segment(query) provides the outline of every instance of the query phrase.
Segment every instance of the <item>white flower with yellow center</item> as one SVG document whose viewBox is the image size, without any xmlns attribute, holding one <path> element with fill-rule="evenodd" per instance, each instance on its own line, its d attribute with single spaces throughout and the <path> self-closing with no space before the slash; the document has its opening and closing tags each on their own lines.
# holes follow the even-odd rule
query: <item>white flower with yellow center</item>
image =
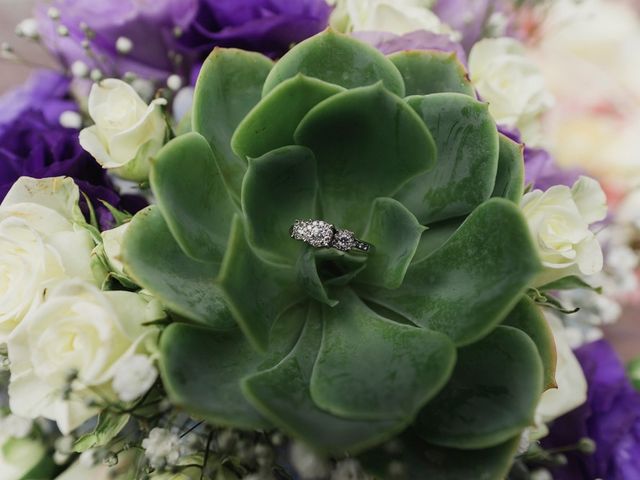
<svg viewBox="0 0 640 480">
<path fill-rule="evenodd" d="M 95 124 L 82 130 L 79 139 L 81 146 L 92 155 L 105 168 L 110 169 L 123 178 L 142 182 L 147 178 L 150 166 L 150 160 L 164 144 L 167 126 L 161 109 L 166 103 L 166 99 L 154 99 L 148 106 L 130 85 L 118 79 L 105 79 L 93 85 L 88 100 L 88 111 Z"/>
</svg>

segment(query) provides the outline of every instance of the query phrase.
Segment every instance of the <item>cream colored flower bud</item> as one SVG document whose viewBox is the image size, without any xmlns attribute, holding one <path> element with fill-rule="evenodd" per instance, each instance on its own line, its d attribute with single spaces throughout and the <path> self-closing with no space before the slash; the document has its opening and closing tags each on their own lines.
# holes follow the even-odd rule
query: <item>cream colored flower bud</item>
<svg viewBox="0 0 640 480">
<path fill-rule="evenodd" d="M 151 159 L 163 145 L 167 127 L 160 107 L 166 104 L 166 99 L 155 99 L 148 106 L 130 85 L 118 79 L 106 79 L 93 85 L 89 96 L 88 107 L 89 113 L 96 125 L 83 129 L 80 133 L 80 143 L 84 149 L 91 153 L 104 168 L 110 169 L 123 178 L 142 182 L 147 178 Z"/>
<path fill-rule="evenodd" d="M 521 206 L 538 249 L 539 255 L 545 270 L 536 281 L 536 285 L 540 286 L 566 276 L 575 275 L 591 275 L 601 271 L 603 264 L 603 255 L 598 240 L 590 229 L 590 225 L 605 218 L 607 210 L 606 197 L 598 182 L 590 178 L 582 176 L 575 183 L 572 188 L 562 185 L 553 186 L 548 191 L 535 190 L 526 194 L 521 201 Z"/>
</svg>

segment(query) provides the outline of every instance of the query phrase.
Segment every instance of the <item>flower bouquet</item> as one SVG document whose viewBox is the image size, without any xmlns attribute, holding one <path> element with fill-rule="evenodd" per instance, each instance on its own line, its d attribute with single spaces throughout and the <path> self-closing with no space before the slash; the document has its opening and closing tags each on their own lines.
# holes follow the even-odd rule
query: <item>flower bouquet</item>
<svg viewBox="0 0 640 480">
<path fill-rule="evenodd" d="M 63 85 L 60 102 L 73 90 L 76 100 L 62 107 L 62 126 L 35 105 L 25 105 L 0 132 L 0 148 L 8 180 L 0 211 L 0 331 L 8 396 L 0 468 L 4 479 L 394 479 L 525 479 L 567 463 L 563 452 L 592 453 L 595 445 L 586 429 L 575 446 L 550 435 L 545 425 L 587 401 L 587 384 L 558 315 L 568 314 L 562 292 L 594 289 L 584 278 L 603 269 L 603 253 L 591 226 L 606 217 L 606 196 L 595 179 L 571 174 L 544 191 L 540 163 L 551 161 L 537 143 L 539 120 L 551 101 L 514 38 L 481 39 L 475 28 L 456 38 L 455 6 L 439 1 L 440 9 L 376 1 L 370 19 L 358 19 L 358 1 L 333 4 L 332 27 L 324 29 L 331 7 L 321 1 L 240 9 L 228 2 L 167 2 L 171 8 L 141 6 L 134 12 L 104 4 L 104 24 L 90 25 L 84 9 L 101 7 L 78 1 L 39 10 L 38 38 L 56 37 L 62 43 L 53 48 L 74 79 L 55 78 Z M 147 28 L 155 42 L 170 46 L 169 63 L 137 49 Z M 353 32 L 379 29 L 395 7 L 412 32 Z M 410 12 L 420 12 L 421 28 L 413 28 Z M 638 395 L 619 377 L 630 402 Z M 111 23 L 111 14 L 134 19 Z M 520 11 L 504 2 L 505 15 Z M 516 85 L 529 85 L 528 98 Z"/>
</svg>

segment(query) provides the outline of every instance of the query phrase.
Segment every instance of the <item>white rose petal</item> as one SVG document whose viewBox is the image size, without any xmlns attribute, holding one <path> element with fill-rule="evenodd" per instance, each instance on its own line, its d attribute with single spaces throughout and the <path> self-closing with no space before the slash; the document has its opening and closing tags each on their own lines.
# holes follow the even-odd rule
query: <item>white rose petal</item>
<svg viewBox="0 0 640 480">
<path fill-rule="evenodd" d="M 95 409 L 88 407 L 85 400 L 95 398 L 90 388 L 97 388 L 107 393 L 119 365 L 137 352 L 145 349 L 145 342 L 153 336 L 154 329 L 142 326 L 148 303 L 138 294 L 122 291 L 101 291 L 91 284 L 76 279 L 61 282 L 50 290 L 45 301 L 31 310 L 8 338 L 8 350 L 11 363 L 11 377 L 9 387 L 10 410 L 21 416 L 28 418 L 44 417 L 56 421 L 60 430 L 66 435 L 96 413 Z M 70 372 L 76 372 L 72 395 L 67 399 L 61 394 L 68 386 Z"/>
<path fill-rule="evenodd" d="M 471 80 L 482 98 L 489 103 L 489 111 L 498 123 L 519 129 L 526 144 L 533 146 L 540 144 L 540 117 L 553 105 L 553 98 L 545 87 L 544 78 L 535 63 L 527 58 L 524 46 L 517 40 L 510 38 L 483 39 L 474 45 L 469 56 L 469 68 Z"/>
<path fill-rule="evenodd" d="M 545 424 L 576 408 L 584 403 L 587 398 L 587 383 L 581 367 L 570 347 L 561 321 L 553 315 L 547 315 L 547 321 L 553 333 L 557 352 L 556 378 L 557 388 L 544 391 L 536 411 L 536 417 L 540 425 Z M 534 436 L 538 438 L 546 432 L 543 426 Z"/>
<path fill-rule="evenodd" d="M 437 16 L 429 9 L 432 2 L 425 0 L 338 0 L 331 20 L 332 25 L 337 25 L 339 29 L 357 31 L 383 31 L 401 35 L 418 30 L 426 30 L 430 32 L 455 35 L 451 28 L 441 22 Z"/>
<path fill-rule="evenodd" d="M 85 223 L 77 204 L 79 190 L 70 178 L 54 178 L 38 180 L 22 176 L 13 186 L 0 206 L 0 341 L 6 341 L 7 337 L 20 322 L 29 310 L 43 299 L 46 288 L 58 281 L 71 277 L 80 278 L 87 281 L 94 281 L 90 265 L 90 253 L 94 246 L 89 232 L 78 222 Z"/>
<path fill-rule="evenodd" d="M 524 214 L 537 247 L 539 255 L 545 270 L 534 283 L 539 286 L 569 275 L 592 275 L 602 270 L 603 264 L 603 255 L 599 242 L 590 228 L 590 224 L 603 219 L 606 215 L 606 199 L 602 190 L 595 180 L 582 177 L 571 188 L 561 185 L 553 186 L 545 192 L 537 190 L 525 194 L 521 202 L 521 208 Z"/>
<path fill-rule="evenodd" d="M 113 169 L 115 173 L 126 179 L 141 181 L 147 178 L 149 170 L 149 160 L 163 146 L 166 130 L 166 125 L 160 108 L 167 103 L 165 99 L 155 99 L 148 106 L 130 84 L 117 79 L 106 79 L 93 85 L 89 96 L 88 105 L 89 114 L 96 124 L 82 130 L 79 137 L 81 146 L 92 155 L 104 168 Z"/>
<path fill-rule="evenodd" d="M 587 222 L 592 223 L 604 220 L 607 214 L 607 201 L 606 196 L 599 183 L 595 180 L 589 177 L 581 176 L 575 183 L 571 189 L 573 198 L 582 216 Z"/>
<path fill-rule="evenodd" d="M 149 356 L 136 354 L 127 359 L 123 359 L 116 370 L 113 381 L 113 387 L 121 400 L 127 402 L 133 401 L 141 396 L 149 390 L 157 378 L 158 374 L 153 362 Z"/>
<path fill-rule="evenodd" d="M 124 266 L 121 259 L 122 249 L 122 242 L 125 234 L 129 227 L 130 223 L 125 223 L 113 229 L 102 232 L 103 246 L 105 254 L 112 268 L 116 273 L 123 274 Z"/>
</svg>

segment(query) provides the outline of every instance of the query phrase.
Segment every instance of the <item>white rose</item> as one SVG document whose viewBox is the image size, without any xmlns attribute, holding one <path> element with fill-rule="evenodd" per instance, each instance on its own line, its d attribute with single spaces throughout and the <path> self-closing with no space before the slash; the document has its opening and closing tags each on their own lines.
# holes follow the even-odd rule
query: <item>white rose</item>
<svg viewBox="0 0 640 480">
<path fill-rule="evenodd" d="M 546 424 L 583 404 L 587 399 L 587 382 L 581 367 L 570 347 L 561 321 L 555 316 L 548 314 L 546 318 L 553 333 L 557 353 L 556 376 L 557 388 L 548 390 L 544 392 L 536 409 L 537 431 L 533 436 L 539 438 L 546 435 Z"/>
<path fill-rule="evenodd" d="M 527 221 L 537 247 L 539 255 L 545 270 L 537 279 L 535 283 L 539 286 L 569 275 L 591 275 L 601 271 L 603 264 L 603 254 L 598 240 L 589 228 L 592 223 L 603 220 L 607 213 L 606 197 L 598 182 L 582 175 L 571 188 L 561 185 L 554 186 L 545 192 L 537 190 L 525 194 L 521 202 L 521 208 Z"/>
<path fill-rule="evenodd" d="M 437 17 L 429 8 L 433 2 L 426 0 L 336 0 L 336 7 L 332 16 L 332 24 L 336 25 L 343 29 L 354 31 L 383 31 L 401 35 L 418 30 L 425 30 L 436 33 L 453 34 L 452 30 Z"/>
<path fill-rule="evenodd" d="M 524 142 L 532 146 L 540 145 L 541 115 L 553 105 L 553 96 L 546 90 L 544 78 L 536 64 L 527 57 L 524 46 L 517 40 L 510 38 L 483 39 L 474 45 L 469 56 L 469 65 L 470 77 L 481 97 L 489 103 L 489 111 L 498 123 L 512 127 L 517 127 L 520 131 Z"/>
<path fill-rule="evenodd" d="M 66 280 L 50 289 L 42 303 L 30 311 L 8 339 L 8 350 L 11 367 L 9 390 L 10 407 L 15 414 L 29 418 L 43 417 L 56 421 L 61 432 L 66 435 L 98 412 L 86 402 L 96 398 L 95 389 L 112 398 L 111 383 L 120 364 L 136 352 L 147 352 L 154 339 L 155 329 L 143 325 L 148 319 L 148 304 L 141 295 L 125 291 L 101 291 L 91 284 L 77 280 Z M 70 378 L 74 378 L 71 393 L 65 396 L 65 391 L 69 386 Z"/>
<path fill-rule="evenodd" d="M 146 355 L 135 354 L 120 362 L 115 372 L 112 385 L 118 396 L 122 401 L 129 402 L 138 398 L 148 391 L 157 379 L 158 373 L 154 365 L 152 358 Z"/>
<path fill-rule="evenodd" d="M 94 244 L 88 231 L 82 226 L 84 220 L 78 206 L 79 191 L 72 179 L 59 177 L 38 180 L 22 176 L 12 187 L 0 206 L 0 342 L 4 342 L 13 329 L 18 325 L 31 306 L 38 301 L 47 286 L 58 280 L 69 277 L 77 277 L 89 281 L 93 280 L 90 264 L 90 255 Z"/>
<path fill-rule="evenodd" d="M 114 173 L 124 178 L 141 182 L 147 178 L 150 165 L 149 161 L 163 145 L 167 127 L 160 107 L 166 104 L 166 99 L 155 99 L 148 106 L 130 85 L 118 79 L 106 79 L 93 85 L 88 100 L 88 111 L 95 124 L 82 130 L 79 137 L 80 144 L 87 151 L 105 168 L 114 169 Z"/>
<path fill-rule="evenodd" d="M 113 229 L 102 232 L 103 246 L 105 255 L 113 271 L 119 274 L 123 274 L 124 266 L 121 259 L 122 249 L 122 242 L 125 234 L 130 224 L 131 223 L 125 223 Z"/>
</svg>

